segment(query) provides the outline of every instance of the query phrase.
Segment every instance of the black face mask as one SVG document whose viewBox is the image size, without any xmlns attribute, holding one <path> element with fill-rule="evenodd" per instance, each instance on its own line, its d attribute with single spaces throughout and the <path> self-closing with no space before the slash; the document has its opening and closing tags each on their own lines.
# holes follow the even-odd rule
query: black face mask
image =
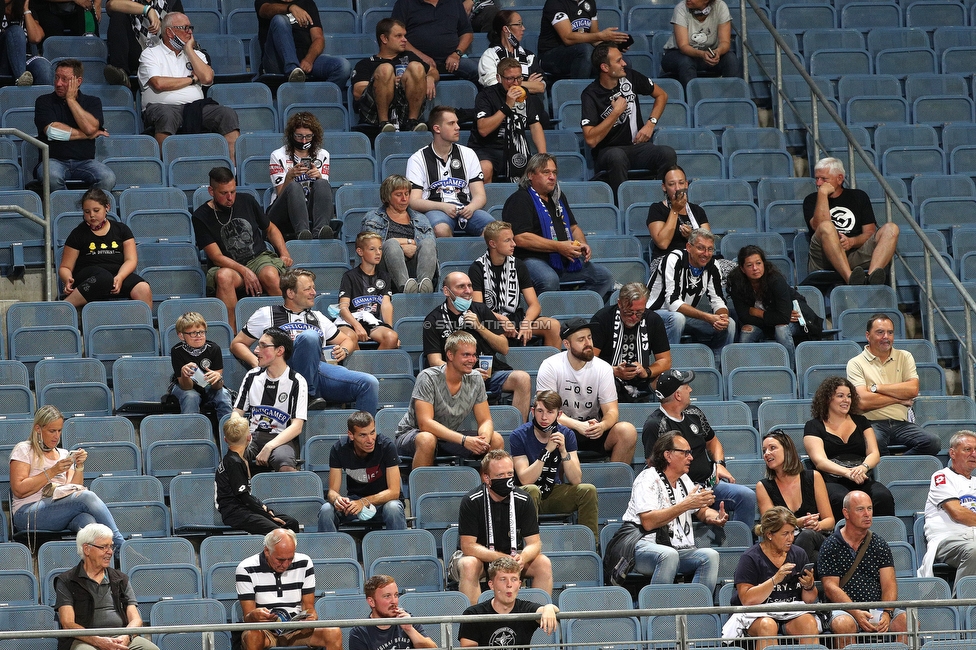
<svg viewBox="0 0 976 650">
<path fill-rule="evenodd" d="M 498 478 L 490 480 L 490 489 L 503 498 L 508 496 L 514 490 L 514 477 L 510 477 L 506 478 Z"/>
<path fill-rule="evenodd" d="M 539 430 L 544 434 L 548 436 L 557 430 L 558 424 L 558 420 L 554 420 L 549 426 L 545 427 L 540 424 L 534 415 L 532 419 L 533 426 Z"/>
<path fill-rule="evenodd" d="M 306 151 L 310 149 L 312 142 L 310 141 L 304 141 L 293 139 L 292 141 L 295 150 L 302 151 Z"/>
</svg>

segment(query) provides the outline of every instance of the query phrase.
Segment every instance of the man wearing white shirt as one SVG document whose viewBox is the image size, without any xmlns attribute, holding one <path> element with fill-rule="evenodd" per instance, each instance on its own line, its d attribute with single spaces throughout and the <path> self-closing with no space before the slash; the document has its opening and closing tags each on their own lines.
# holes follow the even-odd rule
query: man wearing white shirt
<svg viewBox="0 0 976 650">
<path fill-rule="evenodd" d="M 618 420 L 618 403 L 612 368 L 608 363 L 594 356 L 591 330 L 595 325 L 579 317 L 572 319 L 562 327 L 561 335 L 566 351 L 547 358 L 540 366 L 537 378 L 538 391 L 553 390 L 562 398 L 562 412 L 557 422 L 575 431 L 580 450 L 608 455 L 611 461 L 628 463 L 632 461 L 638 433 L 633 424 Z"/>
<path fill-rule="evenodd" d="M 976 575 L 976 478 L 972 475 L 976 466 L 976 431 L 961 430 L 951 437 L 949 445 L 949 463 L 947 468 L 935 472 L 932 477 L 925 506 L 925 532 L 927 551 L 918 570 L 919 577 L 931 577 L 933 562 L 945 562 L 956 569 L 955 581 L 966 575 Z"/>
</svg>

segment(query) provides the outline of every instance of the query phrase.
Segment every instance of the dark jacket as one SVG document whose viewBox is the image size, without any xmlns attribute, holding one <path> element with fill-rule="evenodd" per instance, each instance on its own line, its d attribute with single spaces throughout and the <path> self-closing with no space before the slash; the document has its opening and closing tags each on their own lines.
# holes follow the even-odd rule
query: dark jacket
<svg viewBox="0 0 976 650">
<path fill-rule="evenodd" d="M 94 610 L 94 602 L 89 592 L 85 586 L 83 580 L 88 579 L 84 572 L 84 562 L 80 561 L 78 565 L 56 577 L 55 584 L 61 581 L 67 582 L 67 586 L 72 595 L 75 618 L 75 623 L 85 628 L 91 627 Z M 107 571 L 113 601 L 117 612 L 123 621 L 128 621 L 125 604 L 122 600 L 128 585 L 128 576 L 124 573 L 108 566 Z M 69 650 L 73 641 L 77 637 L 59 637 L 58 642 L 58 650 Z"/>
</svg>

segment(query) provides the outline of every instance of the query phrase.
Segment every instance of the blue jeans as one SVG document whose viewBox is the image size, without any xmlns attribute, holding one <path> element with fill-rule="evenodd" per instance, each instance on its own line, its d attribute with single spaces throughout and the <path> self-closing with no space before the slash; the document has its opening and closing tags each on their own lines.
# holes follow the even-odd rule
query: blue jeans
<svg viewBox="0 0 976 650">
<path fill-rule="evenodd" d="M 269 25 L 267 38 L 264 47 L 263 65 L 266 73 L 280 73 L 289 74 L 300 65 L 300 59 L 297 53 L 291 25 L 286 15 L 281 14 L 273 17 Z M 326 81 L 334 83 L 344 89 L 351 73 L 351 65 L 345 57 L 335 57 L 322 54 L 315 59 L 310 76 L 317 81 Z"/>
<path fill-rule="evenodd" d="M 779 343 L 786 348 L 791 369 L 796 370 L 795 359 L 795 346 L 793 338 L 794 333 L 798 333 L 801 329 L 798 323 L 789 323 L 791 324 L 776 325 L 774 333 L 775 338 L 775 342 Z M 767 340 L 765 333 L 762 328 L 753 325 L 751 331 L 747 331 L 744 329 L 739 329 L 739 343 L 750 343 L 763 342 Z"/>
<path fill-rule="evenodd" d="M 742 484 L 720 481 L 712 488 L 715 496 L 715 502 L 711 507 L 717 510 L 720 502 L 725 501 L 725 510 L 730 512 L 729 518 L 736 521 L 740 521 L 746 524 L 750 530 L 755 526 L 756 520 L 757 498 L 754 490 Z"/>
<path fill-rule="evenodd" d="M 180 404 L 181 413 L 200 413 L 201 405 L 212 405 L 216 412 L 218 420 L 233 411 L 229 392 L 225 387 L 215 391 L 212 387 L 205 390 L 206 395 L 204 396 L 194 389 L 187 391 L 174 384 L 171 391 L 172 395 L 176 397 Z"/>
<path fill-rule="evenodd" d="M 460 58 L 458 68 L 453 72 L 447 72 L 444 61 L 437 61 L 437 65 L 438 71 L 442 74 L 452 74 L 459 78 L 475 82 L 479 81 L 478 67 L 480 58 L 473 58 L 466 56 Z"/>
<path fill-rule="evenodd" d="M 642 574 L 651 576 L 651 584 L 673 584 L 675 577 L 679 571 L 683 574 L 694 572 L 693 582 L 703 584 L 713 593 L 718 578 L 719 560 L 718 552 L 710 548 L 692 548 L 680 550 L 657 544 L 646 536 L 637 542 L 635 549 L 635 570 Z"/>
<path fill-rule="evenodd" d="M 27 49 L 27 37 L 23 29 L 19 29 L 15 26 L 0 33 L 0 61 L 0 73 L 8 73 L 16 79 L 27 70 L 33 74 L 33 85 L 53 85 L 53 70 L 50 61 L 42 57 L 31 57 L 28 62 Z"/>
<path fill-rule="evenodd" d="M 664 322 L 669 343 L 673 345 L 680 343 L 683 334 L 688 333 L 694 342 L 706 344 L 712 349 L 715 356 L 716 368 L 720 367 L 721 348 L 735 341 L 736 329 L 735 321 L 730 318 L 729 325 L 725 331 L 717 330 L 708 322 L 695 318 L 689 318 L 679 312 L 674 312 L 667 310 L 657 310 L 656 312 Z"/>
<path fill-rule="evenodd" d="M 66 188 L 65 180 L 78 180 L 91 187 L 96 187 L 107 192 L 111 192 L 116 183 L 116 175 L 111 169 L 101 162 L 94 160 L 60 160 L 50 159 L 50 191 L 62 190 Z M 41 163 L 35 170 L 35 177 L 41 181 L 43 172 Z"/>
<path fill-rule="evenodd" d="M 913 422 L 886 419 L 884 420 L 870 420 L 871 425 L 877 439 L 879 451 L 882 456 L 891 455 L 888 448 L 890 444 L 907 446 L 906 455 L 938 455 L 941 448 L 941 442 L 937 436 L 926 432 Z"/>
<path fill-rule="evenodd" d="M 378 514 L 383 520 L 385 530 L 407 530 L 403 502 L 398 499 L 394 499 L 382 505 Z M 336 532 L 339 523 L 350 523 L 359 521 L 358 516 L 339 516 L 331 504 L 326 502 L 320 510 L 318 520 L 318 532 Z M 349 499 L 356 499 L 351 494 Z"/>
<path fill-rule="evenodd" d="M 558 46 L 546 52 L 541 59 L 541 65 L 544 71 L 555 80 L 568 78 L 581 79 L 593 78 L 591 58 L 593 47 L 590 43 L 580 43 L 570 46 Z"/>
<path fill-rule="evenodd" d="M 591 262 L 584 262 L 582 269 L 575 272 L 557 271 L 546 261 L 536 258 L 527 258 L 523 260 L 538 295 L 546 291 L 559 291 L 561 282 L 583 281 L 582 288 L 594 291 L 602 296 L 604 300 L 613 292 L 614 279 L 611 271 L 605 267 Z"/>
<path fill-rule="evenodd" d="M 295 338 L 293 354 L 287 364 L 308 381 L 309 398 L 322 397 L 332 402 L 355 402 L 356 409 L 375 414 L 378 409 L 378 379 L 368 374 L 350 370 L 338 364 L 330 364 L 321 360 L 322 352 L 321 338 L 318 332 L 309 330 L 301 333 Z"/>
<path fill-rule="evenodd" d="M 495 220 L 486 210 L 475 210 L 463 229 L 464 233 L 469 236 L 480 236 L 487 225 Z M 457 224 L 456 219 L 448 216 L 445 212 L 438 210 L 432 210 L 424 214 L 432 228 L 440 224 L 446 224 L 457 231 Z"/>
<path fill-rule="evenodd" d="M 117 554 L 124 540 L 111 513 L 107 507 L 95 493 L 88 490 L 74 493 L 56 501 L 46 497 L 32 504 L 23 506 L 13 515 L 14 528 L 18 531 L 41 529 L 58 531 L 68 529 L 76 533 L 87 525 L 94 523 L 104 524 L 112 530 L 113 542 Z"/>
</svg>

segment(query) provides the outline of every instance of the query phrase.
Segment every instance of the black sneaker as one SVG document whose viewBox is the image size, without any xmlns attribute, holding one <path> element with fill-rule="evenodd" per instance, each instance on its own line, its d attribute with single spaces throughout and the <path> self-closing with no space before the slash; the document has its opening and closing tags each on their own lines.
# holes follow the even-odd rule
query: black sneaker
<svg viewBox="0 0 976 650">
<path fill-rule="evenodd" d="M 389 121 L 384 121 L 379 123 L 380 132 L 386 133 L 395 132 L 396 130 L 396 125 Z"/>
<path fill-rule="evenodd" d="M 103 72 L 105 80 L 109 85 L 119 85 L 129 87 L 130 83 L 128 74 L 122 68 L 112 65 L 106 65 Z"/>
<path fill-rule="evenodd" d="M 420 121 L 415 119 L 407 119 L 401 125 L 401 131 L 406 132 L 414 131 L 417 132 L 423 132 L 428 130 L 426 123 Z"/>
<path fill-rule="evenodd" d="M 330 226 L 323 226 L 311 232 L 313 238 L 318 239 L 333 239 L 335 238 L 333 230 Z"/>
<path fill-rule="evenodd" d="M 307 230 L 302 230 L 296 233 L 295 238 L 298 240 L 310 240 L 314 237 L 311 231 L 306 229 Z"/>
<path fill-rule="evenodd" d="M 327 406 L 326 400 L 320 397 L 317 397 L 310 401 L 307 406 L 307 410 L 312 411 L 325 410 Z"/>
</svg>

